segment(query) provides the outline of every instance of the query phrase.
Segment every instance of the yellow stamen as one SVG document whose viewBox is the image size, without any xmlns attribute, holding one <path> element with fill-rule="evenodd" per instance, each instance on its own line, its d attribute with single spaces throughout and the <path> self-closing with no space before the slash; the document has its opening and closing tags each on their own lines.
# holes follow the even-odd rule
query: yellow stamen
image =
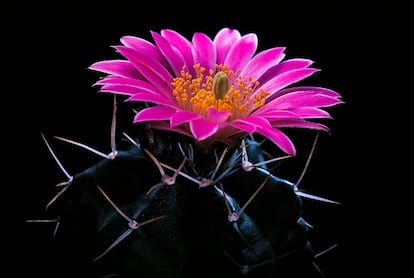
<svg viewBox="0 0 414 278">
<path fill-rule="evenodd" d="M 184 110 L 192 111 L 205 116 L 209 108 L 214 108 L 220 111 L 230 113 L 229 121 L 238 118 L 246 116 L 255 109 L 264 105 L 266 97 L 270 94 L 262 90 L 254 91 L 260 84 L 250 77 L 245 78 L 238 76 L 239 70 L 235 71 L 228 69 L 228 65 L 216 65 L 214 69 L 207 70 L 198 64 L 194 66 L 196 76 L 194 77 L 183 67 L 179 77 L 174 78 L 172 82 L 173 89 L 173 93 L 179 107 Z M 255 95 L 251 98 L 253 91 Z"/>
</svg>

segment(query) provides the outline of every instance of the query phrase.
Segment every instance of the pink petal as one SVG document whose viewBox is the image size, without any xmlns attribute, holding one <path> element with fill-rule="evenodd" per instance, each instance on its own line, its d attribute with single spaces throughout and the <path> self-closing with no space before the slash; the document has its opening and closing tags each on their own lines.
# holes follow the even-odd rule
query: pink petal
<svg viewBox="0 0 414 278">
<path fill-rule="evenodd" d="M 318 123 L 311 122 L 299 119 L 292 119 L 290 120 L 282 120 L 272 121 L 271 124 L 273 127 L 282 128 L 288 127 L 291 128 L 303 128 L 314 129 L 318 130 L 329 131 L 329 129 L 325 125 Z"/>
<path fill-rule="evenodd" d="M 185 135 L 190 137 L 194 137 L 190 133 L 179 127 L 171 127 L 170 124 L 164 121 L 156 121 L 158 122 L 153 122 L 149 123 L 150 128 L 162 130 L 171 131 Z"/>
<path fill-rule="evenodd" d="M 262 128 L 271 128 L 271 126 L 268 120 L 264 118 L 260 117 L 243 117 L 245 118 L 240 118 L 236 119 L 231 123 L 234 124 L 240 124 L 249 125 L 253 127 L 255 129 L 259 127 Z"/>
<path fill-rule="evenodd" d="M 318 69 L 310 68 L 306 68 L 304 69 L 298 69 L 292 70 L 276 76 L 261 86 L 258 87 L 256 91 L 257 92 L 261 89 L 272 94 L 272 93 L 276 93 L 279 90 L 296 82 L 300 81 L 318 71 L 320 71 Z M 252 94 L 251 99 L 254 95 L 256 94 Z"/>
<path fill-rule="evenodd" d="M 173 109 L 161 106 L 156 106 L 147 108 L 141 110 L 136 114 L 134 118 L 134 122 L 154 121 L 165 120 L 172 118 L 170 117 L 176 112 Z"/>
<path fill-rule="evenodd" d="M 207 117 L 208 121 L 219 124 L 225 122 L 228 118 L 230 116 L 230 112 L 221 112 L 214 108 L 209 108 L 207 112 Z"/>
<path fill-rule="evenodd" d="M 131 86 L 120 84 L 109 84 L 101 87 L 100 91 L 103 92 L 109 92 L 118 94 L 129 95 L 133 95 L 141 93 L 142 93 L 160 94 L 158 93 L 160 92 L 156 91 L 149 90 L 145 88 L 144 89 L 139 87 Z"/>
<path fill-rule="evenodd" d="M 169 100 L 163 96 L 150 93 L 146 93 L 145 92 L 141 93 L 135 94 L 128 98 L 126 101 L 139 101 L 150 102 L 162 105 L 168 106 L 173 108 L 177 108 L 177 105 Z"/>
<path fill-rule="evenodd" d="M 104 72 L 105 73 L 128 78 L 143 79 L 142 75 L 139 72 L 130 62 L 123 60 L 109 60 L 107 61 L 103 61 L 97 62 L 88 67 L 88 69 Z"/>
<path fill-rule="evenodd" d="M 148 68 L 155 73 L 162 79 L 169 82 L 173 79 L 172 75 L 168 71 L 160 62 L 155 59 L 154 59 L 146 53 L 145 52 L 141 52 L 122 46 L 118 46 L 114 48 L 129 60 L 135 65 L 143 64 Z"/>
<path fill-rule="evenodd" d="M 288 154 L 292 156 L 296 156 L 296 150 L 294 145 L 292 142 L 284 133 L 277 129 L 273 128 L 261 128 L 256 131 L 256 132 L 263 135 L 274 143 L 283 151 Z"/>
<path fill-rule="evenodd" d="M 231 29 L 227 28 L 222 28 L 216 35 L 213 41 L 217 51 L 217 64 L 224 64 L 224 61 L 226 57 L 231 46 L 235 44 L 241 37 L 241 36 L 238 30 Z"/>
<path fill-rule="evenodd" d="M 254 56 L 244 68 L 239 75 L 245 78 L 251 76 L 253 80 L 258 80 L 269 68 L 278 64 L 285 56 L 284 51 L 286 47 L 278 47 L 270 49 L 261 52 Z"/>
<path fill-rule="evenodd" d="M 179 51 L 184 59 L 187 66 L 187 70 L 194 76 L 196 75 L 192 66 L 195 64 L 193 54 L 193 47 L 190 41 L 189 41 L 183 36 L 177 32 L 173 30 L 167 29 L 165 29 L 161 31 L 161 35 L 173 46 Z"/>
<path fill-rule="evenodd" d="M 330 119 L 332 118 L 330 114 L 326 111 L 315 107 L 298 107 L 296 108 L 288 109 L 298 115 L 301 118 L 326 118 Z"/>
<path fill-rule="evenodd" d="M 153 44 L 148 41 L 138 37 L 132 36 L 123 36 L 120 40 L 122 44 L 126 46 L 142 53 L 146 53 L 149 57 L 151 57 L 156 60 L 160 63 L 163 64 L 165 61 L 164 57 L 161 54 L 158 48 Z"/>
<path fill-rule="evenodd" d="M 215 133 L 218 129 L 219 125 L 208 121 L 203 118 L 200 118 L 190 121 L 190 128 L 191 132 L 197 140 L 201 141 L 207 138 Z"/>
<path fill-rule="evenodd" d="M 135 57 L 129 57 L 131 58 L 131 62 L 141 73 L 145 78 L 147 80 L 155 86 L 166 97 L 172 99 L 173 97 L 171 93 L 172 88 L 171 87 L 170 81 L 172 80 L 172 76 L 168 73 L 169 77 L 165 76 L 161 78 L 162 73 L 158 72 L 156 72 L 156 69 L 146 66 L 148 65 L 133 58 Z M 133 50 L 126 48 L 124 48 L 125 52 L 132 52 Z M 149 63 L 150 67 L 155 65 L 153 63 Z M 165 78 L 169 78 L 170 79 L 165 79 Z M 129 54 L 132 55 L 133 53 Z"/>
<path fill-rule="evenodd" d="M 198 32 L 194 34 L 192 41 L 199 60 L 200 66 L 206 68 L 207 70 L 211 69 L 215 70 L 216 58 L 216 51 L 215 46 L 209 37 L 202 33 Z"/>
<path fill-rule="evenodd" d="M 256 110 L 253 116 L 253 113 L 252 116 L 263 117 L 267 119 L 267 120 L 278 119 L 284 119 L 288 118 L 289 119 L 294 118 L 298 118 L 299 116 L 295 113 L 291 111 L 282 110 L 278 110 L 274 109 L 265 111 L 263 113 L 261 109 Z"/>
<path fill-rule="evenodd" d="M 294 92 L 287 94 L 281 96 L 267 103 L 261 107 L 263 110 L 274 109 L 290 109 L 300 107 L 327 107 L 342 103 L 340 99 L 322 94 L 306 92 L 300 92 Z"/>
<path fill-rule="evenodd" d="M 108 76 L 96 82 L 94 85 L 121 85 L 130 86 L 140 90 L 143 91 L 149 92 L 157 94 L 159 93 L 157 89 L 153 86 L 147 82 L 137 79 L 132 79 L 120 77 Z"/>
<path fill-rule="evenodd" d="M 232 46 L 229 51 L 224 61 L 224 64 L 229 66 L 229 68 L 235 71 L 238 69 L 242 70 L 249 61 L 254 54 L 257 48 L 258 39 L 255 33 L 245 35 Z"/>
<path fill-rule="evenodd" d="M 155 32 L 151 32 L 151 34 L 155 42 L 159 49 L 166 59 L 172 68 L 176 76 L 179 76 L 182 69 L 185 64 L 185 61 L 183 57 L 179 51 L 171 47 L 170 43 L 164 38 L 162 36 Z"/>
<path fill-rule="evenodd" d="M 299 69 L 307 68 L 314 63 L 312 60 L 300 58 L 295 58 L 297 59 L 293 59 L 287 60 L 275 65 L 272 67 L 259 78 L 258 81 L 262 84 L 266 83 L 268 80 L 276 76 L 292 70 Z"/>
<path fill-rule="evenodd" d="M 171 126 L 177 126 L 182 124 L 196 119 L 202 117 L 196 113 L 185 110 L 179 110 L 171 117 L 170 122 Z"/>
<path fill-rule="evenodd" d="M 229 125 L 235 128 L 235 129 L 247 132 L 248 134 L 252 134 L 256 129 L 256 126 L 254 126 L 250 124 L 239 123 L 232 121 L 234 122 L 229 123 Z M 239 132 L 234 132 L 237 133 Z"/>
<path fill-rule="evenodd" d="M 292 92 L 299 91 L 307 91 L 310 93 L 315 93 L 324 94 L 333 97 L 341 97 L 341 95 L 335 91 L 332 90 L 327 88 L 322 87 L 310 86 L 297 86 L 295 87 L 286 88 L 282 90 L 281 90 L 276 94 L 272 95 L 272 96 L 267 98 L 268 101 L 272 99 L 277 96 L 278 98 L 278 96 Z"/>
</svg>

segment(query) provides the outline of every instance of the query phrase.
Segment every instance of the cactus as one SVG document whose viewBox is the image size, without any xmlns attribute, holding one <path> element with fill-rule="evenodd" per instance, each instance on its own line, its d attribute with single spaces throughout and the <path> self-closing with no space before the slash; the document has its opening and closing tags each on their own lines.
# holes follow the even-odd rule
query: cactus
<svg viewBox="0 0 414 278">
<path fill-rule="evenodd" d="M 320 132 L 328 130 L 325 125 L 309 121 L 310 118 L 331 118 L 322 108 L 342 103 L 337 92 L 319 87 L 286 87 L 316 71 L 306 59 L 292 59 L 282 63 L 284 48 L 274 48 L 255 59 L 246 54 L 237 56 L 237 51 L 249 52 L 253 56 L 257 42 L 252 34 L 241 37 L 237 31 L 223 28 L 211 42 L 201 33 L 196 34 L 191 43 L 172 30 L 164 30 L 159 34 L 152 32 L 156 47 L 132 36 L 122 37 L 123 46 L 115 47 L 127 60 L 102 61 L 92 65 L 90 69 L 107 73 L 107 77 L 98 81 L 100 91 L 114 94 L 113 118 L 111 130 L 111 152 L 105 153 L 71 139 L 55 136 L 57 140 L 83 149 L 103 158 L 98 162 L 76 174 L 68 173 L 46 136 L 41 134 L 48 150 L 67 180 L 57 184 L 57 193 L 46 205 L 47 212 L 56 217 L 49 219 L 28 219 L 30 223 L 53 223 L 57 226 L 53 234 L 58 260 L 59 277 L 296 277 L 300 274 L 318 277 L 324 277 L 315 260 L 321 253 L 315 252 L 309 238 L 310 224 L 302 217 L 303 199 L 309 198 L 330 204 L 340 204 L 335 201 L 306 193 L 299 188 L 301 176 L 295 183 L 277 175 L 276 168 L 297 155 L 292 141 L 280 130 L 286 127 L 304 127 L 317 131 L 309 157 L 311 157 Z M 132 103 L 139 106 L 134 108 L 134 135 L 116 129 L 118 110 Z M 229 94 L 235 99 L 240 90 L 247 95 L 255 94 L 250 107 L 242 113 L 240 100 L 228 111 L 225 107 L 230 103 Z M 191 101 L 195 108 L 185 109 L 190 104 L 182 94 L 192 88 L 195 98 L 206 91 L 212 93 L 211 98 Z M 202 50 L 216 58 L 216 66 L 209 75 L 199 68 L 211 62 L 201 56 Z M 225 51 L 225 36 L 237 46 Z M 253 76 L 253 81 L 237 77 L 244 73 Z M 143 55 L 145 50 L 157 56 L 154 60 Z M 129 97 L 126 102 L 117 103 L 125 94 Z M 193 57 L 188 53 L 186 46 L 193 48 Z M 164 94 L 170 90 L 175 94 L 175 98 Z M 197 81 L 206 85 L 196 90 Z M 206 111 L 201 107 L 212 99 Z M 233 59 L 220 58 L 224 52 Z M 210 53 L 212 49 L 217 51 L 217 56 Z M 171 85 L 163 82 L 162 77 L 169 81 Z M 176 106 L 170 105 L 176 99 Z"/>
</svg>

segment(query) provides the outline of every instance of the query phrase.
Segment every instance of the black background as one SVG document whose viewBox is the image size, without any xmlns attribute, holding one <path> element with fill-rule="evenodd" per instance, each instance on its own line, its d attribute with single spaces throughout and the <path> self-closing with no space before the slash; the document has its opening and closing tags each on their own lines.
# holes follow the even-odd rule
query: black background
<svg viewBox="0 0 414 278">
<path fill-rule="evenodd" d="M 373 6 L 364 7 L 348 2 L 325 3 L 319 2 L 293 3 L 265 2 L 252 1 L 246 4 L 238 2 L 163 3 L 119 2 L 78 5 L 64 3 L 14 7 L 10 17 L 4 24 L 4 56 L 7 61 L 5 87 L 6 138 L 12 148 L 5 147 L 11 171 L 7 171 L 5 184 L 12 189 L 11 198 L 4 196 L 5 201 L 11 201 L 6 214 L 13 215 L 13 224 L 7 224 L 7 230 L 18 239 L 5 240 L 17 265 L 14 270 L 27 272 L 33 277 L 53 277 L 53 256 L 47 244 L 53 229 L 49 226 L 28 226 L 23 220 L 44 216 L 44 206 L 53 194 L 53 185 L 66 179 L 49 154 L 40 134 L 45 134 L 69 172 L 75 173 L 97 161 L 97 157 L 75 147 L 52 139 L 54 135 L 70 138 L 86 143 L 104 152 L 110 152 L 109 138 L 112 103 L 112 98 L 98 93 L 92 85 L 100 75 L 86 68 L 94 62 L 119 57 L 111 46 L 119 44 L 119 38 L 124 35 L 134 35 L 151 40 L 149 30 L 158 32 L 164 28 L 174 29 L 190 39 L 194 32 L 201 31 L 212 37 L 223 27 L 236 28 L 243 34 L 254 32 L 259 36 L 258 51 L 277 46 L 286 46 L 287 58 L 301 57 L 315 60 L 314 66 L 322 70 L 307 80 L 309 85 L 319 85 L 336 90 L 342 95 L 345 103 L 332 109 L 334 120 L 328 123 L 332 133 L 321 135 L 309 169 L 302 183 L 302 187 L 345 204 L 339 207 L 311 202 L 305 202 L 304 212 L 315 227 L 311 234 L 316 249 L 321 250 L 339 242 L 336 249 L 320 258 L 318 264 L 327 277 L 353 277 L 358 274 L 369 273 L 386 266 L 369 263 L 368 257 L 373 257 L 377 250 L 384 252 L 382 245 L 374 239 L 370 225 L 378 227 L 380 216 L 374 213 L 370 203 L 376 194 L 372 178 L 378 169 L 372 170 L 371 158 L 375 158 L 372 138 L 381 136 L 378 123 L 372 121 L 372 113 L 367 112 L 367 105 L 377 106 L 378 90 L 372 86 L 383 77 L 376 74 L 378 70 L 377 59 L 392 42 L 387 18 L 393 12 L 386 7 Z M 305 132 L 304 142 L 299 142 L 299 166 L 303 165 L 313 137 Z M 132 116 L 125 113 L 122 124 L 128 129 Z M 290 173 L 294 179 L 301 172 L 299 171 Z"/>
</svg>

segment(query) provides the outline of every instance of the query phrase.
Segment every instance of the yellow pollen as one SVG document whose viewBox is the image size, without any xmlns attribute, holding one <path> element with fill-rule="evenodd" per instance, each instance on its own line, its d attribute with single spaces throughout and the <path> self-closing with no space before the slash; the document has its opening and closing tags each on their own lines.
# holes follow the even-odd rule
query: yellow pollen
<svg viewBox="0 0 414 278">
<path fill-rule="evenodd" d="M 196 63 L 194 67 L 196 77 L 191 75 L 184 66 L 179 76 L 173 79 L 172 83 L 173 89 L 173 94 L 179 107 L 184 110 L 192 111 L 201 115 L 206 116 L 209 108 L 214 108 L 219 111 L 231 113 L 228 121 L 249 115 L 255 109 L 264 105 L 266 97 L 270 94 L 262 90 L 254 91 L 259 86 L 259 82 L 253 80 L 250 76 L 244 79 L 239 74 L 239 70 L 235 71 L 228 69 L 228 65 L 216 65 L 214 69 L 207 70 Z"/>
</svg>

